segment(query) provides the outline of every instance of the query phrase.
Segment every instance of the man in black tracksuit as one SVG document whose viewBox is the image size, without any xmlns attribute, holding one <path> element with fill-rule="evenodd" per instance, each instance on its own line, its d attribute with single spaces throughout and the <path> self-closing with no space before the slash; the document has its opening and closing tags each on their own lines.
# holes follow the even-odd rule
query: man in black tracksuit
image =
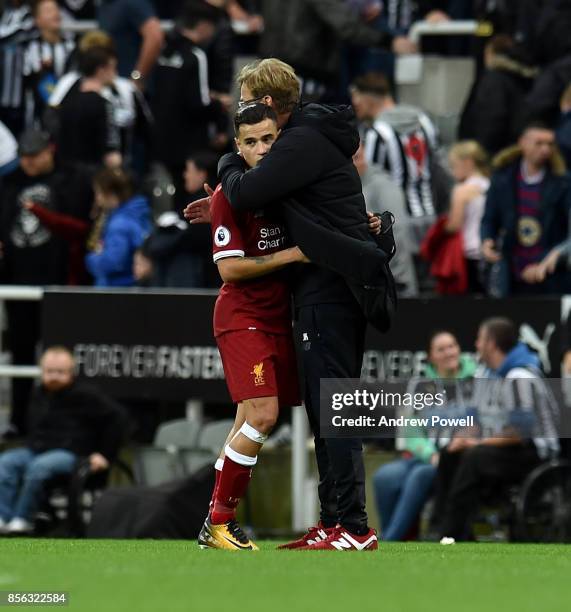
<svg viewBox="0 0 571 612">
<path fill-rule="evenodd" d="M 352 162 L 352 156 L 359 146 L 359 135 L 349 121 L 354 117 L 351 108 L 337 108 L 314 104 L 299 109 L 298 97 L 290 92 L 289 97 L 273 85 L 263 90 L 264 74 L 286 73 L 290 67 L 276 60 L 270 59 L 246 68 L 240 75 L 242 104 L 255 100 L 269 104 L 276 110 L 282 133 L 270 151 L 257 167 L 245 173 L 243 162 L 237 154 L 229 154 L 220 159 L 219 172 L 223 190 L 233 207 L 239 210 L 253 210 L 265 207 L 282 215 L 293 240 L 315 262 L 314 254 L 327 259 L 328 245 L 310 245 L 300 221 L 300 212 L 314 224 L 369 246 L 375 243 L 368 230 L 366 210 L 358 174 Z M 377 547 L 376 535 L 368 526 L 365 508 L 365 476 L 360 439 L 321 438 L 319 423 L 319 391 L 321 378 L 360 378 L 366 321 L 353 294 L 343 276 L 325 267 L 310 264 L 299 267 L 294 282 L 294 297 L 305 376 L 305 404 L 314 435 L 320 481 L 321 525 L 311 529 L 304 538 L 290 544 L 288 548 L 299 548 L 315 542 L 311 548 L 338 549 L 346 548 L 373 549 Z M 356 268 L 362 261 L 354 261 Z M 342 529 L 333 529 L 338 523 Z"/>
</svg>

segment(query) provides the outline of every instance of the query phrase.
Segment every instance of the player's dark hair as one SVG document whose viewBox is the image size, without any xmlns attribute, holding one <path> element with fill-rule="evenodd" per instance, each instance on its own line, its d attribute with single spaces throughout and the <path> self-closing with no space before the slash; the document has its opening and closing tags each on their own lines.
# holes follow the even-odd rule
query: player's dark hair
<svg viewBox="0 0 571 612">
<path fill-rule="evenodd" d="M 79 72 L 85 77 L 93 77 L 99 69 L 107 66 L 111 60 L 115 59 L 116 55 L 112 49 L 105 47 L 93 47 L 81 53 L 79 57 Z"/>
<path fill-rule="evenodd" d="M 204 0 L 186 0 L 182 8 L 178 18 L 178 25 L 184 29 L 193 29 L 202 21 L 206 21 L 215 24 L 219 22 L 223 16 L 222 10 L 210 4 Z"/>
<path fill-rule="evenodd" d="M 131 175 L 123 169 L 119 168 L 103 168 L 97 172 L 93 180 L 93 185 L 107 195 L 115 195 L 119 200 L 122 203 L 130 199 L 135 194 L 135 184 Z"/>
<path fill-rule="evenodd" d="M 239 133 L 240 125 L 255 125 L 267 119 L 271 120 L 277 124 L 277 116 L 275 111 L 269 106 L 262 103 L 253 103 L 238 109 L 234 117 L 234 125 L 236 137 Z"/>
<path fill-rule="evenodd" d="M 494 317 L 485 320 L 481 325 L 486 331 L 488 337 L 492 339 L 500 351 L 505 354 L 509 353 L 517 344 L 518 340 L 518 331 L 514 323 L 509 319 L 502 317 Z"/>
</svg>

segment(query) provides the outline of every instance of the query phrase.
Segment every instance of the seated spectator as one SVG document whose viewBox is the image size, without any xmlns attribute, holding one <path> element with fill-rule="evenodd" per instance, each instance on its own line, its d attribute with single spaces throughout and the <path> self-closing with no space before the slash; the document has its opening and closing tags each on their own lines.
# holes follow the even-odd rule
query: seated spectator
<svg viewBox="0 0 571 612">
<path fill-rule="evenodd" d="M 60 77 L 68 71 L 70 61 L 76 45 L 74 34 L 62 30 L 62 15 L 56 0 L 37 0 L 32 6 L 32 13 L 34 17 L 36 28 L 23 42 L 23 71 L 25 94 L 26 127 L 31 127 L 40 125 L 52 90 Z"/>
<path fill-rule="evenodd" d="M 532 283 L 524 272 L 529 266 L 540 263 L 551 250 L 566 240 L 569 224 L 569 209 L 571 202 L 571 183 L 566 171 L 565 164 L 555 144 L 555 133 L 542 123 L 531 123 L 524 129 L 517 145 L 499 154 L 494 161 L 495 168 L 488 193 L 481 226 L 482 252 L 485 259 L 496 267 L 487 289 L 495 296 L 557 294 L 565 292 L 568 285 L 565 273 L 557 272 L 540 283 Z"/>
<path fill-rule="evenodd" d="M 88 458 L 93 473 L 109 469 L 117 454 L 124 435 L 125 424 L 121 409 L 95 389 L 74 381 L 74 359 L 69 350 L 57 346 L 46 349 L 41 359 L 41 384 L 32 396 L 30 404 L 30 429 L 23 447 L 11 449 L 0 454 L 0 533 L 14 535 L 32 533 L 34 516 L 39 507 L 44 489 L 45 482 L 57 475 L 71 474 L 80 458 Z"/>
<path fill-rule="evenodd" d="M 480 227 L 485 205 L 485 197 L 490 185 L 490 168 L 487 154 L 476 141 L 467 141 L 458 143 L 452 147 L 449 153 L 449 158 L 452 174 L 458 183 L 453 190 L 446 228 L 449 233 L 462 232 L 463 249 L 468 277 L 468 292 L 481 294 L 485 293 L 485 288 L 482 280 Z"/>
<path fill-rule="evenodd" d="M 147 102 L 144 96 L 131 79 L 121 77 L 116 74 L 112 82 L 101 89 L 99 93 L 112 105 L 113 111 L 112 115 L 113 119 L 112 123 L 119 129 L 121 142 L 120 149 L 124 165 L 132 168 L 133 162 L 137 162 L 137 170 L 142 172 L 145 160 L 139 160 L 135 155 L 141 144 L 150 146 L 153 119 Z M 82 74 L 77 70 L 73 70 L 65 75 L 59 80 L 50 97 L 49 104 L 54 114 L 53 120 L 55 125 L 53 129 L 57 132 L 59 126 L 58 109 L 66 102 L 68 98 L 78 90 L 82 82 Z M 110 35 L 98 30 L 87 32 L 79 42 L 79 54 L 80 58 L 95 48 L 103 48 L 109 51 L 112 56 L 116 58 L 115 47 Z M 48 129 L 52 129 L 47 123 Z"/>
<path fill-rule="evenodd" d="M 94 177 L 94 186 L 96 205 L 108 213 L 97 249 L 86 257 L 86 267 L 95 279 L 95 286 L 101 287 L 118 286 L 133 286 L 135 282 L 133 275 L 133 259 L 135 251 L 141 246 L 151 230 L 151 219 L 149 203 L 146 198 L 135 194 L 134 182 L 123 169 L 103 169 Z"/>
<path fill-rule="evenodd" d="M 363 193 L 367 210 L 373 213 L 391 212 L 394 217 L 393 234 L 397 246 L 396 253 L 391 261 L 390 267 L 396 282 L 399 295 L 403 297 L 413 297 L 418 295 L 418 284 L 410 246 L 411 242 L 410 230 L 404 194 L 401 188 L 391 178 L 388 173 L 377 165 L 370 165 L 365 158 L 363 145 L 361 144 L 353 160 L 361 179 Z"/>
<path fill-rule="evenodd" d="M 486 490 L 502 491 L 510 485 L 519 483 L 541 460 L 555 456 L 559 450 L 555 426 L 556 407 L 542 379 L 538 356 L 518 341 L 517 329 L 511 320 L 493 317 L 483 322 L 479 328 L 476 346 L 480 359 L 489 369 L 492 377 L 504 379 L 498 390 L 498 384 L 482 386 L 475 397 L 478 413 L 488 413 L 488 431 L 479 426 L 479 432 L 459 432 L 440 453 L 435 490 L 434 520 L 438 525 L 442 543 L 470 539 L 470 519 L 476 512 Z M 516 412 L 527 414 L 541 423 L 541 427 L 526 427 L 524 419 L 515 420 Z M 526 398 L 533 398 L 533 405 L 519 405 Z"/>
<path fill-rule="evenodd" d="M 159 19 L 150 0 L 99 0 L 97 11 L 97 17 L 100 28 L 110 34 L 116 45 L 118 60 L 118 71 L 121 77 L 131 78 L 140 89 L 144 89 L 159 56 L 164 40 L 164 36 Z"/>
<path fill-rule="evenodd" d="M 373 477 L 376 504 L 380 517 L 383 541 L 399 541 L 405 539 L 417 519 L 424 505 L 432 493 L 439 457 L 439 447 L 437 441 L 430 436 L 428 430 L 419 429 L 418 431 L 406 430 L 406 437 L 397 438 L 397 448 L 405 453 L 402 458 L 381 466 Z M 447 331 L 439 331 L 432 334 L 427 352 L 428 362 L 426 377 L 431 380 L 446 379 L 465 379 L 472 378 L 476 370 L 476 365 L 473 359 L 461 355 L 460 347 L 454 335 Z M 453 391 L 446 388 L 448 400 L 460 404 L 464 403 L 464 396 L 467 391 L 459 382 Z M 408 391 L 415 392 L 417 384 L 423 382 L 412 379 Z"/>
<path fill-rule="evenodd" d="M 104 96 L 104 91 L 112 85 L 116 77 L 117 60 L 111 50 L 101 47 L 95 47 L 80 55 L 80 71 L 82 78 L 78 88 L 67 96 L 59 110 L 59 125 L 58 136 L 59 154 L 64 162 L 81 166 L 94 173 L 101 165 L 117 168 L 122 163 L 120 135 L 118 127 L 115 122 L 112 105 Z"/>
<path fill-rule="evenodd" d="M 53 145 L 48 134 L 34 130 L 25 133 L 20 137 L 18 147 L 19 167 L 2 180 L 2 200 L 0 208 L 0 282 L 18 285 L 65 285 L 69 274 L 68 246 L 66 242 L 42 223 L 29 207 L 37 206 L 54 213 L 65 214 L 84 221 L 89 218 L 93 197 L 89 179 L 81 173 L 69 169 L 56 162 Z M 14 365 L 25 365 L 35 362 L 36 346 L 40 337 L 40 303 L 32 301 L 8 301 L 6 305 L 9 332 L 8 337 Z M 21 433 L 25 432 L 26 423 L 24 417 L 32 381 L 25 379 L 15 379 L 12 383 L 12 402 L 11 425 Z"/>
<path fill-rule="evenodd" d="M 506 35 L 499 35 L 491 39 L 486 45 L 484 53 L 485 70 L 475 83 L 462 113 L 458 135 L 461 140 L 476 140 L 492 155 L 516 141 L 520 131 L 525 99 L 533 84 L 538 69 L 523 64 L 518 57 L 514 40 Z"/>
<path fill-rule="evenodd" d="M 568 169 L 571 169 L 571 83 L 563 93 L 560 103 L 561 116 L 556 131 L 556 137 L 557 143 L 565 160 Z"/>
<path fill-rule="evenodd" d="M 201 0 L 192 0 L 185 4 L 179 22 L 179 27 L 168 35 L 166 44 L 159 58 L 156 77 L 157 89 L 161 93 L 156 98 L 153 108 L 155 119 L 155 156 L 169 171 L 178 191 L 182 189 L 181 180 L 187 158 L 195 153 L 209 148 L 213 142 L 212 132 L 225 133 L 227 129 L 227 116 L 220 101 L 211 98 L 208 77 L 208 63 L 205 48 L 215 34 L 216 26 L 222 15 L 221 11 Z"/>
</svg>

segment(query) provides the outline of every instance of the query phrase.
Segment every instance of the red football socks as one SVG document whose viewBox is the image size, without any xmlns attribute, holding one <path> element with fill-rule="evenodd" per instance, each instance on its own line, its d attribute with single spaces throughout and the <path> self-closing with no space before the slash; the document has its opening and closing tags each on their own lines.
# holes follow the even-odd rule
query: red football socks
<svg viewBox="0 0 571 612">
<path fill-rule="evenodd" d="M 245 494 L 252 474 L 252 470 L 251 466 L 245 466 L 237 463 L 226 456 L 224 460 L 223 468 L 218 479 L 218 483 L 215 490 L 214 502 L 211 514 L 211 520 L 212 524 L 222 524 L 234 518 L 235 518 L 235 510 L 240 500 Z"/>
<path fill-rule="evenodd" d="M 215 467 L 215 483 L 213 489 L 211 500 L 209 504 L 209 511 L 212 511 L 219 483 L 222 470 L 216 469 Z"/>
</svg>

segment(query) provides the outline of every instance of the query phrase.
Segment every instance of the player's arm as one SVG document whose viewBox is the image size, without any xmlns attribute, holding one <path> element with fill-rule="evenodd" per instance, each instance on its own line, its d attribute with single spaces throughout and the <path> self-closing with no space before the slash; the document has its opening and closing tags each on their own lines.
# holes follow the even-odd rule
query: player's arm
<svg viewBox="0 0 571 612">
<path fill-rule="evenodd" d="M 237 282 L 244 281 L 264 276 L 277 271 L 292 263 L 304 263 L 309 261 L 298 247 L 292 247 L 268 255 L 257 257 L 228 257 L 217 260 L 216 262 L 221 277 L 224 282 Z"/>
<path fill-rule="evenodd" d="M 290 128 L 276 141 L 271 150 L 257 166 L 245 172 L 244 163 L 240 156 L 234 153 L 224 154 L 219 163 L 218 172 L 224 193 L 234 209 L 241 210 L 256 210 L 277 202 L 298 190 L 314 182 L 323 173 L 323 160 L 314 153 L 323 144 L 319 136 L 310 129 Z"/>
</svg>

